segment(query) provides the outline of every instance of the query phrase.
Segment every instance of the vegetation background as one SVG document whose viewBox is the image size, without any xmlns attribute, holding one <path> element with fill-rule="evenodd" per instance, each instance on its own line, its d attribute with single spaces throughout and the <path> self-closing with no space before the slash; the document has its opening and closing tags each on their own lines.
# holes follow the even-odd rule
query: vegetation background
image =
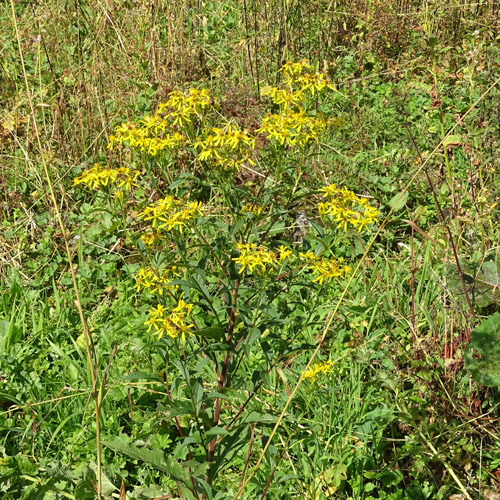
<svg viewBox="0 0 500 500">
<path fill-rule="evenodd" d="M 500 306 L 500 219 L 499 12 L 497 0 L 188 1 L 184 0 L 83 0 L 23 2 L 0 2 L 0 491 L 4 499 L 177 498 L 437 499 L 500 498 L 499 374 Z M 176 189 L 218 207 L 217 180 L 194 168 L 190 154 L 164 169 L 147 156 L 108 150 L 108 140 L 119 124 L 150 114 L 176 89 L 207 88 L 219 99 L 219 114 L 250 130 L 256 130 L 269 105 L 262 89 L 282 84 L 282 63 L 304 59 L 329 76 L 335 88 L 310 112 L 323 112 L 333 124 L 317 143 L 291 163 L 300 174 L 288 195 L 286 178 L 274 209 L 280 215 L 280 239 L 293 241 L 301 217 L 309 221 L 296 249 L 319 251 L 318 218 L 314 213 L 320 188 L 335 182 L 367 198 L 380 212 L 378 228 L 341 246 L 354 271 L 350 279 L 316 291 L 307 287 L 283 295 L 293 306 L 279 311 L 290 323 L 276 323 L 247 354 L 233 393 L 217 392 L 204 367 L 168 358 L 173 348 L 147 332 L 148 302 L 137 293 L 135 277 L 144 259 L 144 248 L 126 227 L 145 206 L 125 198 L 119 216 L 111 199 L 73 186 L 73 180 L 95 164 L 131 167 L 144 173 L 141 195 L 149 199 Z M 200 405 L 217 399 L 225 424 L 242 410 L 245 416 L 234 432 L 198 420 Z M 236 174 L 230 182 L 236 198 L 246 185 L 258 203 L 264 162 L 254 168 L 260 175 Z M 314 381 L 302 376 L 317 352 L 332 368 Z M 217 467 L 199 449 L 203 434 L 218 439 Z M 321 309 L 292 340 L 293 325 L 309 314 L 306 305 L 322 298 Z M 213 228 L 231 237 L 237 229 L 229 223 Z M 201 393 L 186 404 L 183 389 Z"/>
</svg>

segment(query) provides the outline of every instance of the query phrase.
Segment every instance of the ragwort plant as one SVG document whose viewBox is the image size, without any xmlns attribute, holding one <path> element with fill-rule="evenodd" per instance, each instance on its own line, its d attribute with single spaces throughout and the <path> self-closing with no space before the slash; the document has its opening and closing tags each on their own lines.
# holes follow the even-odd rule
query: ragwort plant
<svg viewBox="0 0 500 500">
<path fill-rule="evenodd" d="M 246 470 L 252 453 L 260 446 L 249 438 L 250 422 L 257 422 L 269 410 L 258 396 L 266 388 L 274 390 L 272 372 L 285 360 L 311 343 L 328 311 L 328 301 L 351 271 L 345 249 L 352 234 L 366 231 L 377 221 L 378 211 L 363 197 L 332 183 L 318 192 L 309 192 L 300 184 L 308 156 L 332 121 L 315 109 L 321 92 L 334 88 L 325 72 L 313 71 L 306 60 L 282 66 L 284 86 L 264 88 L 263 93 L 269 100 L 270 109 L 256 130 L 245 130 L 221 115 L 218 100 L 206 89 L 173 90 L 153 115 L 119 125 L 109 139 L 109 150 L 120 152 L 122 159 L 144 168 L 95 166 L 79 175 L 73 183 L 113 196 L 117 214 L 123 219 L 127 238 L 140 252 L 142 264 L 135 274 L 136 292 L 149 308 L 143 331 L 155 337 L 154 346 L 163 358 L 168 401 L 162 403 L 162 417 L 171 421 L 177 430 L 175 443 L 160 453 L 168 452 L 167 470 L 188 498 L 214 498 L 213 488 L 218 476 L 230 466 Z M 312 366 L 303 376 L 312 384 L 329 372 L 332 361 L 328 359 Z M 315 213 L 293 218 L 292 210 L 302 199 L 315 199 Z M 141 457 L 139 451 L 108 441 L 109 448 Z M 247 447 L 247 464 L 235 462 L 235 453 Z"/>
</svg>

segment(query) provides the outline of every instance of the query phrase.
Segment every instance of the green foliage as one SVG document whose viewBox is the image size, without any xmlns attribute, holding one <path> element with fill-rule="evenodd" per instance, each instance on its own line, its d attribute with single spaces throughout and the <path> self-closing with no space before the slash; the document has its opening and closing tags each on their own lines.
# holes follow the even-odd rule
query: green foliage
<svg viewBox="0 0 500 500">
<path fill-rule="evenodd" d="M 17 43 L 10 2 L 0 5 L 0 490 L 5 499 L 96 498 L 97 467 L 96 417 L 84 335 L 75 300 L 64 239 L 68 242 L 83 309 L 92 337 L 91 353 L 97 375 L 102 452 L 102 498 L 118 498 L 122 484 L 127 498 L 143 500 L 162 497 L 231 500 L 268 447 L 240 498 L 293 499 L 448 499 L 466 489 L 473 498 L 494 497 L 500 461 L 498 431 L 498 303 L 499 189 L 498 89 L 492 67 L 499 63 L 498 16 L 491 1 L 468 5 L 445 2 L 320 2 L 108 1 L 81 0 L 59 3 L 52 0 L 35 4 L 13 2 L 21 43 Z M 123 138 L 107 150 L 108 138 L 123 121 L 142 130 L 145 115 L 155 116 L 173 90 L 208 89 L 211 105 L 191 115 L 190 123 L 165 124 L 168 131 L 181 133 L 184 143 L 155 152 Z M 329 88 L 295 105 L 320 132 L 302 142 L 291 128 L 261 130 L 268 111 L 274 124 L 287 113 L 277 91 L 295 89 L 280 67 L 306 57 L 312 64 L 304 73 L 328 75 Z M 356 194 L 349 207 L 363 199 L 380 211 L 379 223 L 392 208 L 393 213 L 356 274 L 352 274 L 374 233 L 355 230 L 352 213 L 343 226 L 336 206 L 317 207 L 340 197 L 344 187 Z M 167 196 L 203 207 L 194 217 L 160 230 L 140 214 Z M 247 147 L 217 149 L 223 161 L 210 157 L 210 134 L 231 128 L 248 133 Z M 96 190 L 70 184 L 89 173 L 95 163 L 106 182 Z M 60 231 L 41 161 L 47 164 L 65 229 Z M 180 306 L 171 329 L 157 330 L 149 320 L 163 306 L 162 324 Z M 343 259 L 343 276 L 324 276 L 326 259 Z M 473 322 L 462 282 L 479 317 L 490 316 L 469 335 Z M 323 329 L 351 276 L 352 280 L 327 330 Z M 331 183 L 338 185 L 327 200 L 320 189 Z M 139 286 L 141 272 L 156 288 Z M 318 360 L 305 369 L 320 341 Z M 43 144 L 40 152 L 34 129 L 35 119 Z M 288 404 L 272 441 L 269 435 Z M 169 266 L 177 266 L 177 274 L 166 277 Z M 292 398 L 292 391 L 303 373 L 305 377 Z"/>
<path fill-rule="evenodd" d="M 500 387 L 500 313 L 495 313 L 479 324 L 471 333 L 471 341 L 465 353 L 465 367 L 471 374 L 476 382 L 487 387 Z"/>
</svg>

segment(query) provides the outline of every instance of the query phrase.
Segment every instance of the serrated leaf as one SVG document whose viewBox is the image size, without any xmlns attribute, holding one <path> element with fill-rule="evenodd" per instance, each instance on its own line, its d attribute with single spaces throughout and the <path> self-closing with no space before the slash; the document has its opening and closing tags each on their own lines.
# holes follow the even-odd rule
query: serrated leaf
<svg viewBox="0 0 500 500">
<path fill-rule="evenodd" d="M 112 440 L 102 440 L 103 445 L 118 453 L 122 453 L 133 459 L 141 461 L 149 464 L 161 471 L 169 474 L 174 480 L 189 481 L 189 474 L 178 461 L 171 457 L 165 457 L 163 451 L 155 448 L 151 449 L 144 447 L 140 448 L 122 438 L 117 438 Z"/>
</svg>

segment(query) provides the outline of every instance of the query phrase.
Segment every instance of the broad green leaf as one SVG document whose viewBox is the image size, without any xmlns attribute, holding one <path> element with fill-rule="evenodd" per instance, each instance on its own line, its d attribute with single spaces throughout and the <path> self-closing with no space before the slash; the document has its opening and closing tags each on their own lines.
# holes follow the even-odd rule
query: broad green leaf
<svg viewBox="0 0 500 500">
<path fill-rule="evenodd" d="M 446 147 L 451 147 L 458 146 L 462 143 L 462 139 L 460 135 L 450 135 L 445 138 L 443 142 L 443 146 Z"/>
<path fill-rule="evenodd" d="M 217 326 L 213 326 L 195 331 L 193 333 L 197 336 L 219 340 L 223 338 L 225 332 L 224 331 L 221 327 Z"/>
<path fill-rule="evenodd" d="M 392 197 L 390 201 L 388 203 L 389 207 L 395 212 L 396 212 L 402 209 L 405 205 L 408 199 L 408 191 L 404 191 L 399 193 Z"/>
<path fill-rule="evenodd" d="M 471 374 L 474 380 L 481 385 L 488 387 L 500 387 L 500 313 L 497 312 L 480 323 L 471 333 L 471 341 L 466 349 L 464 359 L 466 368 Z"/>
<path fill-rule="evenodd" d="M 500 286 L 500 267 L 495 260 L 487 260 L 482 263 L 462 263 L 461 267 L 465 283 L 470 297 L 474 304 L 479 307 L 485 307 L 495 303 L 496 296 L 495 294 Z M 463 288 L 459 273 L 456 266 L 450 263 L 446 267 L 448 278 L 448 285 L 455 296 L 464 296 Z"/>
<path fill-rule="evenodd" d="M 205 436 L 214 436 L 225 435 L 229 435 L 229 431 L 227 430 L 223 427 L 218 426 L 214 426 L 205 433 Z"/>
</svg>

